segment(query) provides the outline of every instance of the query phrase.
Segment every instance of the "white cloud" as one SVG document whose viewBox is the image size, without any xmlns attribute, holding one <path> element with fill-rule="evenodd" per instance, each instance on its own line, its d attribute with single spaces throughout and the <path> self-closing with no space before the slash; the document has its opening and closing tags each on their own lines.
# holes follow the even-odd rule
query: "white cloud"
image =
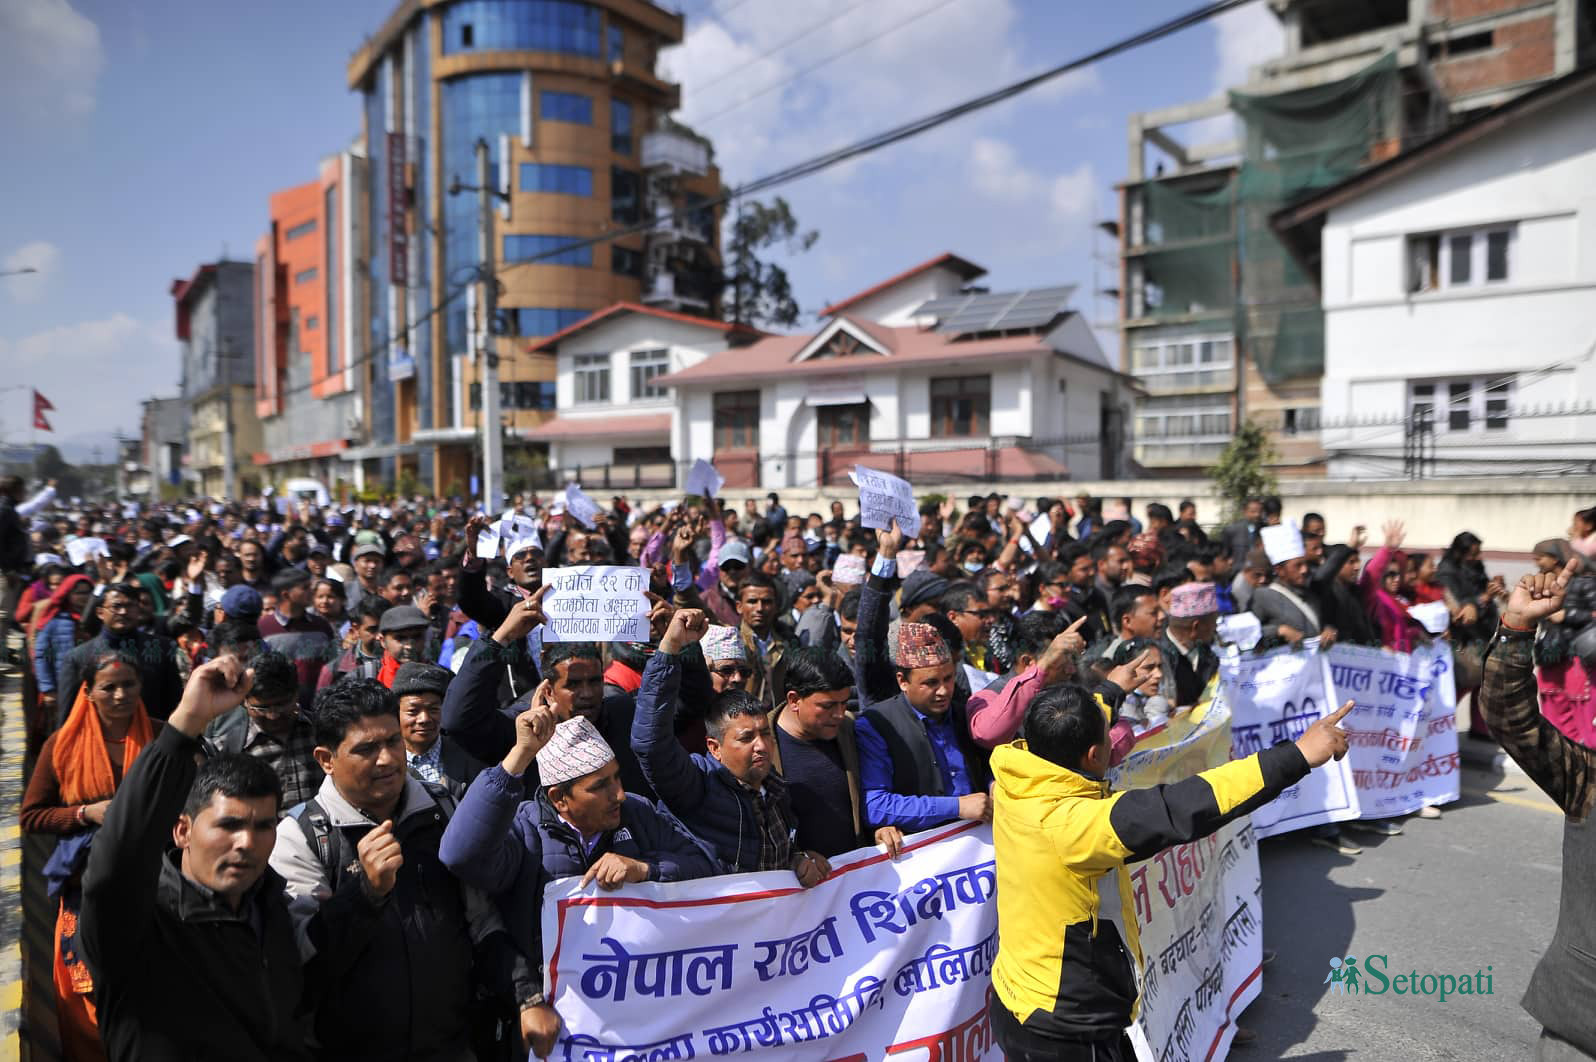
<svg viewBox="0 0 1596 1062">
<path fill-rule="evenodd" d="M 1265 3 L 1246 4 L 1214 19 L 1215 41 L 1215 70 L 1212 83 L 1212 94 L 1219 95 L 1246 85 L 1252 68 L 1284 53 L 1284 28 Z M 1192 145 L 1228 139 L 1238 134 L 1234 115 L 1227 114 L 1189 124 L 1181 139 Z"/>
<path fill-rule="evenodd" d="M 13 339 L 0 337 L 0 364 L 6 364 L 11 379 L 43 392 L 57 408 L 50 418 L 58 436 L 115 429 L 136 430 L 140 410 L 139 401 L 156 393 L 174 393 L 178 367 L 176 343 L 167 329 L 150 326 L 120 311 L 102 319 L 66 324 Z"/>
<path fill-rule="evenodd" d="M 1097 192 L 1097 182 L 1091 163 L 1083 163 L 1067 173 L 1050 177 L 1026 166 L 1009 142 L 981 136 L 971 146 L 969 172 L 971 184 L 976 192 L 1002 207 L 1022 210 L 1034 221 L 1039 215 L 1059 224 L 1077 224 L 1092 214 Z"/>
<path fill-rule="evenodd" d="M 0 261 L 0 272 L 17 274 L 0 279 L 0 284 L 14 302 L 26 304 L 39 302 L 50 287 L 59 271 L 61 252 L 57 245 L 44 241 L 36 241 L 23 245 Z M 33 273 L 22 274 L 16 272 L 26 268 L 34 269 Z"/>
<path fill-rule="evenodd" d="M 98 25 L 74 9 L 68 0 L 0 0 L 0 98 L 5 99 L 9 113 L 41 123 L 84 118 L 95 110 L 97 82 L 105 61 Z"/>
</svg>

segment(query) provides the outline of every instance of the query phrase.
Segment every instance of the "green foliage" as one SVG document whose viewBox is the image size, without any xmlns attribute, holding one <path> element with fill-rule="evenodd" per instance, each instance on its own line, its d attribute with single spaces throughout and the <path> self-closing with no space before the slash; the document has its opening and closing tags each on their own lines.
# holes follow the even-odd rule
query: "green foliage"
<svg viewBox="0 0 1596 1062">
<path fill-rule="evenodd" d="M 769 205 L 753 199 L 739 204 L 726 257 L 728 267 L 723 278 L 722 310 L 725 321 L 754 326 L 795 326 L 800 314 L 787 272 L 780 266 L 764 260 L 761 253 L 779 245 L 789 254 L 806 252 L 820 236 L 814 229 L 803 233 L 787 201 L 778 195 Z"/>
<path fill-rule="evenodd" d="M 1268 467 L 1278 461 L 1279 456 L 1265 430 L 1254 422 L 1248 420 L 1238 430 L 1211 470 L 1210 475 L 1217 492 L 1226 504 L 1226 520 L 1240 518 L 1246 498 L 1276 493 L 1277 480 Z"/>
</svg>

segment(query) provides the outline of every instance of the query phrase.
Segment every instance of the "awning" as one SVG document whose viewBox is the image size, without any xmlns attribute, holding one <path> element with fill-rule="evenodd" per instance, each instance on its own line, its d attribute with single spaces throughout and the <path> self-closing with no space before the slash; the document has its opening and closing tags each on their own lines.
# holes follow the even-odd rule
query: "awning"
<svg viewBox="0 0 1596 1062">
<path fill-rule="evenodd" d="M 821 378 L 809 382 L 806 397 L 807 404 L 814 407 L 823 406 L 853 405 L 865 403 L 868 399 L 861 382 L 854 378 Z"/>
</svg>

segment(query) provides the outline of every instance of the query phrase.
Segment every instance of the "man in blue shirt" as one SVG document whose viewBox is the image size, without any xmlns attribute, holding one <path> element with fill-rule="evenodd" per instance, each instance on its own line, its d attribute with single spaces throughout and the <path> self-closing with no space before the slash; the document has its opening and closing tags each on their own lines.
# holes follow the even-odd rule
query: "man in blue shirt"
<svg viewBox="0 0 1596 1062">
<path fill-rule="evenodd" d="M 887 643 L 886 604 L 896 572 L 895 558 L 904 536 L 895 528 L 878 534 L 879 554 L 862 593 L 856 642 L 856 676 L 864 709 L 855 728 L 867 819 L 874 826 L 896 826 L 905 832 L 918 831 L 958 819 L 991 821 L 987 755 L 971 738 L 963 703 L 955 703 L 957 664 L 948 645 L 933 626 L 900 621 L 890 664 L 898 691 L 894 696 L 870 675 Z"/>
</svg>

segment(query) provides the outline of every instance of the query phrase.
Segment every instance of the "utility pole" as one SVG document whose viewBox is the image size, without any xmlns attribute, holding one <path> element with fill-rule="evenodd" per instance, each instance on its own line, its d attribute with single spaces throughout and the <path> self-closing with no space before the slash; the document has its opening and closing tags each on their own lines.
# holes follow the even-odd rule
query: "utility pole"
<svg viewBox="0 0 1596 1062">
<path fill-rule="evenodd" d="M 481 490 L 484 511 L 490 514 L 499 511 L 502 476 L 502 439 L 501 435 L 496 324 L 497 302 L 497 285 L 493 239 L 493 204 L 495 189 L 490 182 L 489 146 L 484 137 L 476 142 L 477 170 L 477 189 L 479 197 L 479 236 L 481 297 L 479 301 L 481 326 L 479 342 L 481 357 L 479 372 L 482 388 L 481 428 L 483 439 L 482 451 L 483 459 Z"/>
</svg>

